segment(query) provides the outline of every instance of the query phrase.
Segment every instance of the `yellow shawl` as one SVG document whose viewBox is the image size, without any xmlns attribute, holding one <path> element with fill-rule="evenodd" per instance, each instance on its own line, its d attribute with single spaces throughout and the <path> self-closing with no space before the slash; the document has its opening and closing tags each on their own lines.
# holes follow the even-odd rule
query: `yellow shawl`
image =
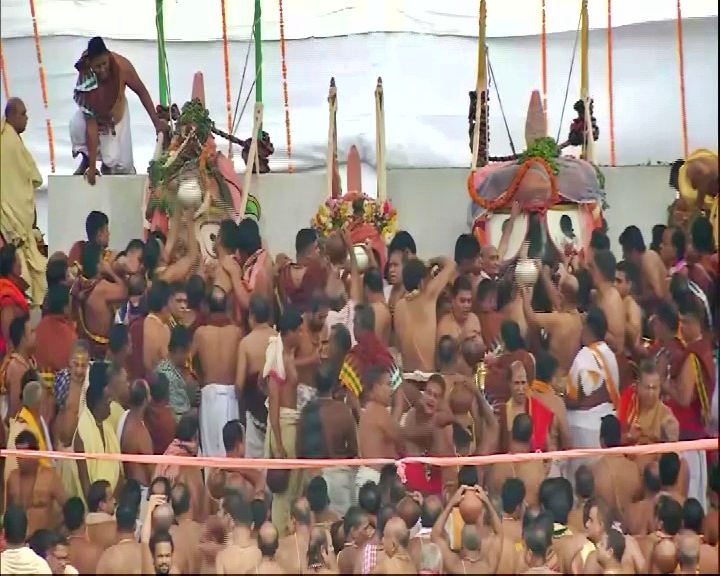
<svg viewBox="0 0 720 576">
<path fill-rule="evenodd" d="M 41 426 L 27 408 L 23 407 L 16 417 L 10 420 L 7 448 L 11 450 L 16 448 L 15 444 L 15 440 L 20 433 L 24 431 L 29 431 L 33 433 L 38 440 L 40 452 L 48 449 L 46 441 L 45 435 Z M 4 481 L 5 487 L 11 472 L 17 468 L 17 458 L 13 456 L 5 457 Z M 40 466 L 50 467 L 52 464 L 47 458 L 41 458 L 39 461 Z"/>
<path fill-rule="evenodd" d="M 0 230 L 7 241 L 20 244 L 18 255 L 21 261 L 23 279 L 29 284 L 31 297 L 36 307 L 41 304 L 46 288 L 45 270 L 47 261 L 39 252 L 33 232 L 33 224 L 35 217 L 35 189 L 42 185 L 43 179 L 32 156 L 25 146 L 21 138 L 12 126 L 4 118 L 0 125 L 0 196 L 3 200 L 0 204 Z"/>
<path fill-rule="evenodd" d="M 103 435 L 102 437 L 92 414 L 88 408 L 82 407 L 80 414 L 76 434 L 79 434 L 84 446 L 84 451 L 89 454 L 96 453 L 121 454 L 120 446 L 116 433 L 108 418 L 102 424 Z M 107 480 L 114 491 L 120 477 L 122 464 L 118 461 L 87 459 L 86 462 L 90 484 L 98 480 Z M 70 468 L 72 474 L 72 490 L 68 496 L 78 496 L 85 502 L 85 497 L 79 477 L 76 463 Z"/>
</svg>

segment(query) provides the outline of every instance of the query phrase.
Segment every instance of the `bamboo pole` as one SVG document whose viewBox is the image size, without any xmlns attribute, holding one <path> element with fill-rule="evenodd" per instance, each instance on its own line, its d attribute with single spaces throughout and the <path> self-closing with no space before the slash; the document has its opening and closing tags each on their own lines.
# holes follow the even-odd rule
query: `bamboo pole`
<svg viewBox="0 0 720 576">
<path fill-rule="evenodd" d="M 326 164 L 327 168 L 326 179 L 326 191 L 328 199 L 333 196 L 333 180 L 335 171 L 337 167 L 337 126 L 336 122 L 337 112 L 337 91 L 334 76 L 330 81 L 330 85 L 328 95 L 328 108 L 329 112 L 328 123 L 328 139 Z"/>
<path fill-rule="evenodd" d="M 159 101 L 162 106 L 169 106 L 167 68 L 166 48 L 165 44 L 163 0 L 156 0 L 156 19 L 157 55 L 159 87 Z"/>
<path fill-rule="evenodd" d="M 242 198 L 240 208 L 238 212 L 238 222 L 244 218 L 245 210 L 250 195 L 250 191 L 252 180 L 252 174 L 259 155 L 258 152 L 258 135 L 260 131 L 259 127 L 262 126 L 263 118 L 263 104 L 256 102 L 254 107 L 252 137 L 244 176 L 242 192 Z"/>
<path fill-rule="evenodd" d="M 477 100 L 473 138 L 471 171 L 477 170 L 480 139 L 480 123 L 483 106 L 483 93 L 486 89 L 487 83 L 487 61 L 486 38 L 486 25 L 487 11 L 486 0 L 480 0 L 479 17 L 478 48 L 477 77 L 476 87 L 477 95 Z"/>
<path fill-rule="evenodd" d="M 262 43 L 262 4 L 261 0 L 255 0 L 254 5 L 254 21 L 253 28 L 255 55 L 255 99 L 256 103 L 262 104 L 263 100 L 263 77 L 262 68 L 263 64 Z M 258 130 L 258 137 L 261 138 L 262 124 L 262 119 Z"/>
<path fill-rule="evenodd" d="M 580 99 L 585 103 L 585 136 L 583 140 L 581 155 L 585 160 L 591 160 L 590 152 L 594 152 L 592 144 L 594 142 L 592 132 L 592 127 L 589 121 L 590 120 L 589 71 L 589 27 L 588 0 L 582 0 L 581 11 L 580 52 Z"/>
<path fill-rule="evenodd" d="M 382 78 L 378 77 L 375 94 L 376 132 L 376 143 L 377 199 L 384 202 L 387 198 L 387 194 L 385 152 L 385 131 L 384 98 Z"/>
</svg>

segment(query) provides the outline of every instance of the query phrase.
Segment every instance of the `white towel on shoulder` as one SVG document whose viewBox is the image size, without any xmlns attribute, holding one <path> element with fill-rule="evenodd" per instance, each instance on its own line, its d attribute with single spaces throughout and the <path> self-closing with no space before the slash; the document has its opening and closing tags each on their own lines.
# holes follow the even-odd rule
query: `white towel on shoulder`
<svg viewBox="0 0 720 576">
<path fill-rule="evenodd" d="M 281 335 L 269 337 L 268 344 L 265 355 L 265 363 L 263 369 L 263 378 L 267 378 L 271 376 L 279 382 L 284 382 L 286 377 L 283 355 L 283 344 Z"/>
</svg>

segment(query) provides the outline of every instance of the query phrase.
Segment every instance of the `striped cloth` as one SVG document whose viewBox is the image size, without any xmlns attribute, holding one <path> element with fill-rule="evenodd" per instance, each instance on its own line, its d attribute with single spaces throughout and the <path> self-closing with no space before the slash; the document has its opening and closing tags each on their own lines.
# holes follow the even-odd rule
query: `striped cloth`
<svg viewBox="0 0 720 576">
<path fill-rule="evenodd" d="M 365 371 L 370 368 L 378 367 L 387 370 L 389 374 L 393 391 L 402 384 L 402 374 L 386 346 L 381 342 L 373 332 L 367 332 L 359 335 L 358 342 L 347 354 L 340 371 L 339 378 L 341 384 L 359 398 L 363 390 L 362 378 Z"/>
<path fill-rule="evenodd" d="M 90 70 L 80 73 L 74 89 L 74 100 L 82 112 L 86 115 L 93 118 L 97 118 L 97 113 L 86 105 L 87 101 L 85 97 L 86 94 L 97 89 L 99 85 L 98 79 L 95 73 Z"/>
</svg>

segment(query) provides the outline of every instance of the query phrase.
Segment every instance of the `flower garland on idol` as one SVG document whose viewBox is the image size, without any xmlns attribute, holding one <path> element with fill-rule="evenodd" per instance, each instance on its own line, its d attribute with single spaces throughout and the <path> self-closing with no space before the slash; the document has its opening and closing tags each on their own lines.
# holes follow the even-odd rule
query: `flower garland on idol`
<svg viewBox="0 0 720 576">
<path fill-rule="evenodd" d="M 379 233 L 384 243 L 388 246 L 398 229 L 398 223 L 397 212 L 389 200 L 380 201 L 365 195 L 360 195 L 354 198 L 343 197 L 339 198 L 329 198 L 320 206 L 311 221 L 312 228 L 316 230 L 321 237 L 326 238 L 334 231 L 342 229 L 348 222 L 357 221 L 372 225 Z"/>
</svg>

